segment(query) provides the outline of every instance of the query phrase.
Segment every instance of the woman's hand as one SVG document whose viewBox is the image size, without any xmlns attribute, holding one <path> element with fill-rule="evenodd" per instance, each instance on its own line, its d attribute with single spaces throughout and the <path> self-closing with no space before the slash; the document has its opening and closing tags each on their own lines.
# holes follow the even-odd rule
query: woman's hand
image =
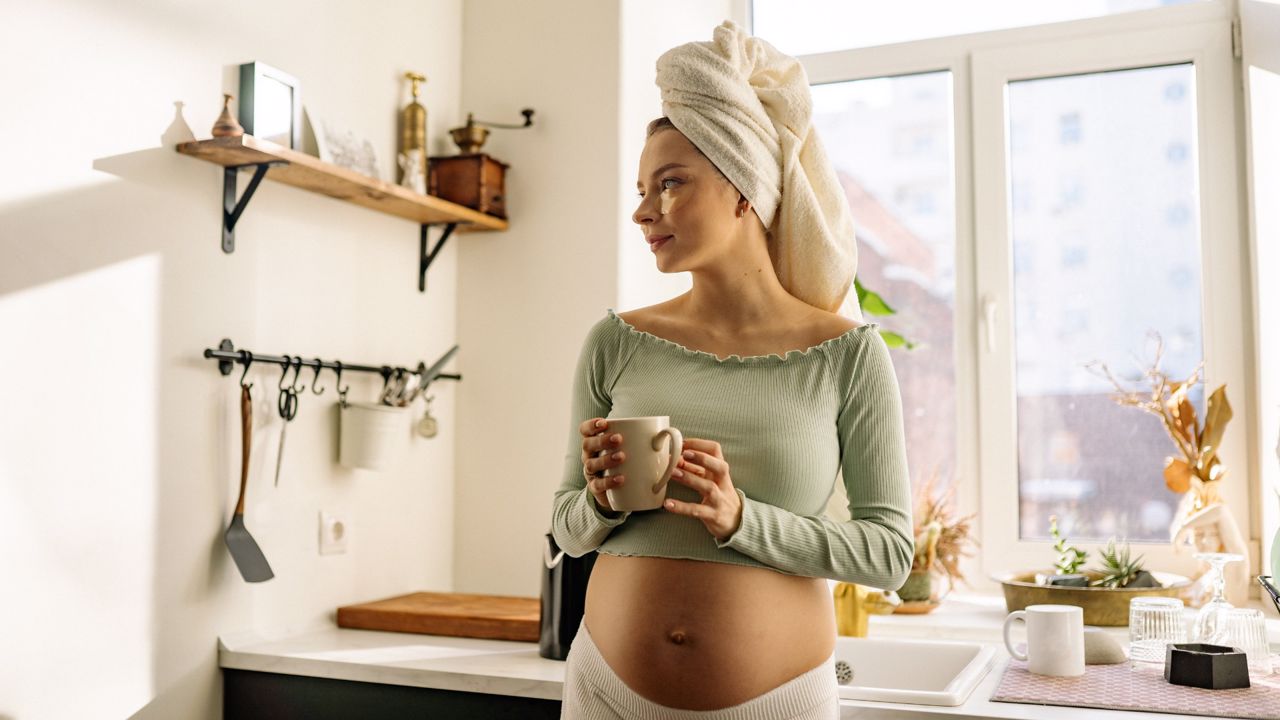
<svg viewBox="0 0 1280 720">
<path fill-rule="evenodd" d="M 624 482 L 625 476 L 619 475 L 603 477 L 604 470 L 620 465 L 625 458 L 625 453 L 616 449 L 622 446 L 622 437 L 619 432 L 607 436 L 608 422 L 603 418 L 592 418 L 582 423 L 579 429 L 584 438 L 582 444 L 582 458 L 584 478 L 591 493 L 602 510 L 608 512 L 615 512 L 608 501 L 606 490 L 620 486 Z"/>
<path fill-rule="evenodd" d="M 728 464 L 724 459 L 720 444 L 714 441 L 685 437 L 683 456 L 672 473 L 671 479 L 692 488 L 702 496 L 702 501 L 696 504 L 668 498 L 663 507 L 672 512 L 693 517 L 701 521 L 715 538 L 722 541 L 735 533 L 741 524 L 742 503 L 733 485 Z"/>
</svg>

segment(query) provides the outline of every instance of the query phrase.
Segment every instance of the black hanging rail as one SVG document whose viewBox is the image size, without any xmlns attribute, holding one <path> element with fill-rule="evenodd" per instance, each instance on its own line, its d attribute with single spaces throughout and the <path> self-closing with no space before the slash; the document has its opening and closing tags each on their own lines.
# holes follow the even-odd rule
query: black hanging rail
<svg viewBox="0 0 1280 720">
<path fill-rule="evenodd" d="M 206 348 L 203 354 L 205 358 L 217 359 L 221 374 L 230 375 L 236 363 L 247 365 L 254 363 L 282 365 L 289 363 L 296 365 L 316 368 L 317 373 L 324 368 L 332 369 L 338 372 L 352 371 L 377 373 L 386 380 L 392 375 L 398 373 L 415 373 L 422 376 L 418 386 L 424 389 L 435 380 L 461 380 L 462 376 L 458 374 L 450 374 L 439 372 L 444 365 L 461 347 L 456 344 L 429 368 L 421 362 L 415 370 L 399 366 L 351 364 L 340 361 L 325 361 L 318 357 L 310 360 L 295 356 L 262 355 L 235 349 L 233 343 L 228 339 L 223 339 L 217 349 Z"/>
</svg>

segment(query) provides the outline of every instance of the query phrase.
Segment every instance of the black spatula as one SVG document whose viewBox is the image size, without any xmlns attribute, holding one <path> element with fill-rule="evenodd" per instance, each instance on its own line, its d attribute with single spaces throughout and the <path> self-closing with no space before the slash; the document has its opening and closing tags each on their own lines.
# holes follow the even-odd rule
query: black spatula
<svg viewBox="0 0 1280 720">
<path fill-rule="evenodd" d="M 249 387 L 242 384 L 241 406 L 242 428 L 242 469 L 238 502 L 230 525 L 225 534 L 225 542 L 244 580 L 248 582 L 261 582 L 271 579 L 274 575 L 264 555 L 244 524 L 245 496 L 249 469 L 252 423 L 251 415 L 252 405 Z"/>
</svg>

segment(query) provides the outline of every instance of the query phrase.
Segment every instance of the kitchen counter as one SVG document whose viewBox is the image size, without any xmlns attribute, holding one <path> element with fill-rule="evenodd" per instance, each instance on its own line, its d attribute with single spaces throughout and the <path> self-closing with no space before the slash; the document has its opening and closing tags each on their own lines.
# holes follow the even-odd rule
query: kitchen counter
<svg viewBox="0 0 1280 720">
<path fill-rule="evenodd" d="M 219 662 L 224 669 L 408 687 L 556 701 L 560 700 L 565 663 L 539 657 L 537 644 L 530 643 L 344 629 L 334 627 L 272 637 L 251 633 L 229 635 L 219 638 Z M 911 718 L 1005 718 L 1013 720 L 1072 720 L 1085 717 L 1100 720 L 1151 720 L 1152 713 L 991 702 L 988 698 L 994 693 L 1009 658 L 998 638 L 1005 613 L 1002 598 L 985 596 L 953 596 L 935 613 L 925 616 L 873 616 L 870 634 L 876 637 L 926 637 L 936 639 L 970 640 L 998 646 L 996 664 L 963 705 L 954 708 L 842 700 L 842 718 L 876 719 Z M 1270 619 L 1269 630 L 1273 643 L 1280 634 L 1280 621 Z M 1108 628 L 1113 633 L 1127 642 L 1127 628 Z M 1164 714 L 1171 720 L 1185 720 L 1201 716 Z"/>
</svg>

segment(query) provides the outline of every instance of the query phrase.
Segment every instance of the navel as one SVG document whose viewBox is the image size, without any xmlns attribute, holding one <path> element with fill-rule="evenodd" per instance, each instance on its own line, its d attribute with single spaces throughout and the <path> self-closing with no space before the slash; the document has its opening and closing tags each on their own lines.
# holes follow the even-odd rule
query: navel
<svg viewBox="0 0 1280 720">
<path fill-rule="evenodd" d="M 676 645 L 683 645 L 686 641 L 686 634 L 680 630 L 674 630 L 669 635 L 669 640 Z"/>
</svg>

